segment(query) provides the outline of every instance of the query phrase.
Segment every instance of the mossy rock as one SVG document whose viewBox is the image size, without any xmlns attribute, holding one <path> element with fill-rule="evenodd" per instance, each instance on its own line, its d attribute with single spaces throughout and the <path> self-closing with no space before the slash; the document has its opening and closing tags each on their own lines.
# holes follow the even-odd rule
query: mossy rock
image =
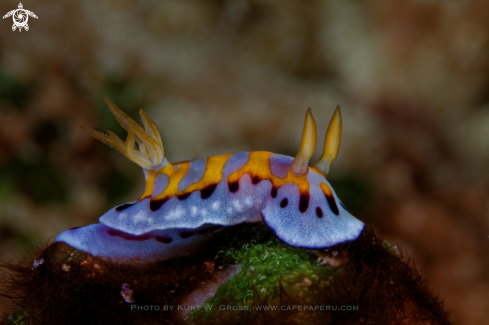
<svg viewBox="0 0 489 325">
<path fill-rule="evenodd" d="M 318 253 L 334 257 L 330 261 L 339 261 L 335 267 L 318 264 L 317 252 L 294 248 L 281 243 L 268 228 L 261 224 L 244 224 L 224 230 L 194 254 L 159 262 L 133 265 L 113 263 L 76 250 L 63 243 L 54 243 L 34 251 L 26 261 L 1 265 L 7 270 L 1 275 L 3 286 L 1 292 L 14 298 L 21 308 L 11 314 L 2 324 L 118 324 L 389 324 L 450 324 L 442 303 L 430 290 L 409 259 L 367 227 L 357 241 L 340 245 Z M 240 266 L 239 273 L 224 279 L 213 295 L 202 306 L 183 316 L 176 309 L 164 311 L 162 306 L 177 306 L 205 283 L 216 280 L 224 269 Z M 130 288 L 132 303 L 120 293 L 123 283 Z M 133 310 L 135 306 L 160 306 L 159 310 Z M 34 268 L 33 261 L 41 259 L 43 263 Z"/>
</svg>

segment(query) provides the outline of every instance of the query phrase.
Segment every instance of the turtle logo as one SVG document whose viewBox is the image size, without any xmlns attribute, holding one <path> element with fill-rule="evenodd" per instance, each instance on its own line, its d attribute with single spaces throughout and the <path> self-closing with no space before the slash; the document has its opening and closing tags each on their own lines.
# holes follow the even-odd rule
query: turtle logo
<svg viewBox="0 0 489 325">
<path fill-rule="evenodd" d="M 23 4 L 19 2 L 18 9 L 10 11 L 6 14 L 3 17 L 3 19 L 13 16 L 13 21 L 12 30 L 15 31 L 18 27 L 18 29 L 20 33 L 23 27 L 27 32 L 29 29 L 29 27 L 27 23 L 28 21 L 28 16 L 38 19 L 38 16 L 36 15 L 31 11 L 23 9 Z"/>
</svg>

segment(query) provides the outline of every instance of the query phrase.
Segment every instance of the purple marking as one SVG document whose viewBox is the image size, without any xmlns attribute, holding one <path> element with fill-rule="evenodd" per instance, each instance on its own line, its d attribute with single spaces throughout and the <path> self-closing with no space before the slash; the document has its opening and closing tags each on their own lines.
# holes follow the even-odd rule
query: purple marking
<svg viewBox="0 0 489 325">
<path fill-rule="evenodd" d="M 174 238 L 168 237 L 164 237 L 156 236 L 155 239 L 159 242 L 166 244 L 171 243 L 173 239 Z"/>
<path fill-rule="evenodd" d="M 293 160 L 293 158 L 279 154 L 274 154 L 270 155 L 270 169 L 273 175 L 277 177 L 282 178 L 286 177 L 290 168 L 290 166 Z"/>
<path fill-rule="evenodd" d="M 169 181 L 169 177 L 166 175 L 162 174 L 158 174 L 155 178 L 153 184 L 153 189 L 152 196 L 156 196 L 162 193 L 164 190 L 168 185 Z"/>
<path fill-rule="evenodd" d="M 128 234 L 124 232 L 113 229 L 109 229 L 106 231 L 108 235 L 113 236 L 120 237 L 126 240 L 137 241 L 144 241 L 149 239 L 153 236 L 146 234 L 139 236 Z"/>
<path fill-rule="evenodd" d="M 201 158 L 189 161 L 188 169 L 187 169 L 186 173 L 180 182 L 178 186 L 178 190 L 181 191 L 185 190 L 189 186 L 194 183 L 197 182 L 203 178 L 206 168 L 208 158 Z"/>
<path fill-rule="evenodd" d="M 194 235 L 196 233 L 194 232 L 181 232 L 180 235 L 181 238 L 184 239 L 188 238 Z"/>
</svg>

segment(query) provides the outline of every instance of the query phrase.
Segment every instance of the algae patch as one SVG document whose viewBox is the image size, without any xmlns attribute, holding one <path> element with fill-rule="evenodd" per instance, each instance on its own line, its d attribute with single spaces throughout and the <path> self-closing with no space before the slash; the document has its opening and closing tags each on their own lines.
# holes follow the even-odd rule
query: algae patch
<svg viewBox="0 0 489 325">
<path fill-rule="evenodd" d="M 284 300 L 284 296 L 293 297 L 300 300 L 302 305 L 312 304 L 314 297 L 330 285 L 334 270 L 327 266 L 318 266 L 316 257 L 308 251 L 290 247 L 283 244 L 268 234 L 268 229 L 257 225 L 247 231 L 251 232 L 245 236 L 239 236 L 248 240 L 240 243 L 239 238 L 234 240 L 229 247 L 220 251 L 217 258 L 241 264 L 241 271 L 219 287 L 213 297 L 207 300 L 202 308 L 192 311 L 185 320 L 192 322 L 209 322 L 218 317 L 222 317 L 223 312 L 230 311 L 237 319 L 241 315 L 235 311 L 252 312 L 265 306 L 279 306 Z"/>
</svg>

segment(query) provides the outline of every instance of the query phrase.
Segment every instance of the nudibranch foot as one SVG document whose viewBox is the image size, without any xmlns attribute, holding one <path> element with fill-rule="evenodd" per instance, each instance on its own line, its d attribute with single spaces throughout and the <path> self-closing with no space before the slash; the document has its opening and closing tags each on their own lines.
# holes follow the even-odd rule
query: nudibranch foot
<svg viewBox="0 0 489 325">
<path fill-rule="evenodd" d="M 223 229 L 221 225 L 204 225 L 195 229 L 174 229 L 156 230 L 140 235 L 134 235 L 108 227 L 102 224 L 93 224 L 87 226 L 68 229 L 59 234 L 55 239 L 56 242 L 63 242 L 80 251 L 96 256 L 109 258 L 111 260 L 121 262 L 127 261 L 132 263 L 136 261 L 142 263 L 168 259 L 172 257 L 179 256 L 191 251 L 210 238 L 215 233 Z"/>
</svg>

